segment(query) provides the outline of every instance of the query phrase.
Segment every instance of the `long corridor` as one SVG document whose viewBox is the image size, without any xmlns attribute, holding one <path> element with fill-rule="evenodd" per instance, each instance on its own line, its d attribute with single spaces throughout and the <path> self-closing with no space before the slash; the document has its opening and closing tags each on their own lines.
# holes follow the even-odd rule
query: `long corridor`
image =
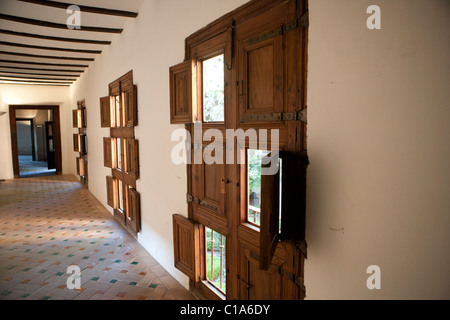
<svg viewBox="0 0 450 320">
<path fill-rule="evenodd" d="M 63 299 L 90 300 L 190 300 L 196 298 L 183 287 L 125 230 L 87 189 L 82 187 L 74 176 L 49 176 L 25 179 L 8 180 L 0 183 L 0 300 L 59 300 Z M 72 283 L 72 273 L 66 273 L 71 265 L 78 266 L 81 271 L 80 288 L 68 289 L 68 283 Z"/>
</svg>

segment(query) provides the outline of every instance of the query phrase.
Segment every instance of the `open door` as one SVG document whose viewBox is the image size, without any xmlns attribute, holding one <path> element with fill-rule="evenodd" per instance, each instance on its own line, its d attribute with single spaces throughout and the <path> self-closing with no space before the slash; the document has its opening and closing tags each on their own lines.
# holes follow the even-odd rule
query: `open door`
<svg viewBox="0 0 450 320">
<path fill-rule="evenodd" d="M 46 136 L 47 159 L 47 161 L 49 170 L 54 169 L 56 169 L 55 160 L 55 147 L 54 138 L 53 121 L 46 121 L 45 124 L 46 128 L 45 132 Z"/>
<path fill-rule="evenodd" d="M 44 132 L 42 136 L 43 140 L 43 152 L 47 151 L 48 162 L 48 170 L 56 169 L 56 174 L 61 176 L 62 172 L 61 134 L 60 123 L 60 114 L 58 105 L 10 105 L 9 110 L 11 137 L 11 144 L 12 158 L 14 177 L 16 179 L 20 178 L 19 155 L 17 136 L 16 118 L 18 114 L 20 114 L 19 110 L 24 111 L 34 110 L 52 111 L 53 117 L 48 119 L 47 123 L 42 122 L 42 128 L 40 128 L 37 123 L 36 134 L 37 137 L 40 129 Z"/>
</svg>

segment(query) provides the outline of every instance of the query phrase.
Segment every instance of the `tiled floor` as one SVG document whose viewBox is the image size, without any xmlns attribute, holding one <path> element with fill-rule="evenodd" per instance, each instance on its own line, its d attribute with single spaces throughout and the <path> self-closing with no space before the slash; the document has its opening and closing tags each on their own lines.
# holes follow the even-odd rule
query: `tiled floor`
<svg viewBox="0 0 450 320">
<path fill-rule="evenodd" d="M 32 299 L 36 300 L 71 299 L 88 300 L 92 299 L 147 300 L 172 299 L 188 300 L 196 299 L 157 263 L 125 229 L 118 224 L 111 215 L 90 193 L 77 182 L 74 176 L 51 176 L 0 182 L 0 300 Z M 81 288 L 70 290 L 67 285 L 71 273 L 67 273 L 67 268 L 71 265 L 78 265 L 81 271 Z"/>
<path fill-rule="evenodd" d="M 45 161 L 33 161 L 31 156 L 27 156 L 19 155 L 19 163 L 20 177 L 33 177 L 49 175 L 56 175 L 56 169 L 48 170 L 48 163 Z"/>
</svg>

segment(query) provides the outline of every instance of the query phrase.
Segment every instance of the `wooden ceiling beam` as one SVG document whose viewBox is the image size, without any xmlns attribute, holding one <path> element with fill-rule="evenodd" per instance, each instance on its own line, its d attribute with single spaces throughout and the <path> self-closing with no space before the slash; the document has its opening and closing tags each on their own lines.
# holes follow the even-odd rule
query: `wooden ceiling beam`
<svg viewBox="0 0 450 320">
<path fill-rule="evenodd" d="M 96 40 L 84 39 L 71 38 L 59 37 L 50 36 L 37 34 L 33 34 L 21 32 L 18 32 L 10 30 L 0 29 L 0 33 L 5 34 L 11 35 L 15 36 L 26 37 L 41 39 L 55 41 L 69 42 L 78 43 L 92 44 L 99 45 L 110 45 L 111 41 Z"/>
<path fill-rule="evenodd" d="M 20 72 L 16 72 L 10 71 L 0 70 L 0 73 L 4 74 L 23 75 L 30 76 L 28 75 L 35 76 L 47 76 L 74 77 L 80 77 L 80 75 L 70 74 L 59 74 L 41 73 L 32 73 Z M 0 66 L 0 69 L 5 67 Z"/>
<path fill-rule="evenodd" d="M 50 47 L 42 46 L 30 45 L 26 44 L 9 42 L 0 40 L 0 45 L 11 46 L 16 47 L 27 48 L 43 50 L 56 51 L 72 52 L 77 53 L 99 54 L 103 53 L 102 52 L 101 50 L 90 50 L 78 49 L 68 48 Z"/>
<path fill-rule="evenodd" d="M 72 82 L 77 80 L 78 79 L 66 78 L 52 78 L 38 77 L 20 76 L 14 76 L 3 74 L 0 70 L 0 77 L 3 77 L 17 79 L 38 80 L 51 80 L 66 81 L 70 81 Z"/>
<path fill-rule="evenodd" d="M 83 70 L 79 70 L 61 69 L 50 69 L 40 68 L 24 67 L 10 66 L 0 65 L 0 68 L 3 68 L 17 70 L 38 71 L 60 72 L 69 72 L 82 73 L 85 71 Z"/>
<path fill-rule="evenodd" d="M 89 67 L 88 65 L 72 64 L 60 64 L 50 63 L 36 62 L 26 61 L 14 60 L 10 60 L 0 59 L 0 63 L 10 63 L 19 64 L 38 65 L 50 66 L 65 67 L 80 67 L 85 68 Z"/>
<path fill-rule="evenodd" d="M 48 81 L 30 80 L 16 80 L 10 79 L 0 78 L 0 81 L 20 82 L 31 83 L 44 83 L 61 84 L 72 84 L 72 82 L 66 82 Z"/>
<path fill-rule="evenodd" d="M 92 58 L 75 57 L 57 56 L 37 55 L 17 52 L 3 51 L 0 50 L 0 54 L 10 55 L 27 57 L 36 58 L 52 59 L 61 60 L 65 60 L 84 61 L 93 61 L 96 59 Z"/>
<path fill-rule="evenodd" d="M 25 83 L 21 82 L 23 83 L 14 83 L 14 85 L 25 85 L 42 86 L 49 86 L 64 87 L 68 87 L 71 85 L 65 84 L 60 84 L 62 85 L 47 83 Z M 0 80 L 0 84 L 11 84 L 13 83 L 9 83 L 1 82 L 2 81 L 6 81 L 4 80 Z"/>
<path fill-rule="evenodd" d="M 136 18 L 138 15 L 138 13 L 134 12 L 119 10 L 103 8 L 80 5 L 77 5 L 80 9 L 81 12 L 85 12 L 98 14 L 118 16 L 125 17 Z M 52 1 L 36 0 L 20 0 L 18 1 L 29 3 L 47 6 L 56 8 L 65 9 L 65 10 L 71 5 L 63 2 Z"/>
<path fill-rule="evenodd" d="M 59 29 L 70 30 L 66 24 L 61 24 L 48 21 L 33 19 L 22 17 L 3 14 L 0 13 L 0 20 L 6 20 L 21 23 L 38 26 L 53 28 Z M 119 28 L 91 27 L 93 26 L 80 26 L 80 29 L 74 29 L 72 30 L 81 31 L 95 32 L 110 33 L 114 33 L 118 34 L 122 33 L 123 29 Z"/>
</svg>

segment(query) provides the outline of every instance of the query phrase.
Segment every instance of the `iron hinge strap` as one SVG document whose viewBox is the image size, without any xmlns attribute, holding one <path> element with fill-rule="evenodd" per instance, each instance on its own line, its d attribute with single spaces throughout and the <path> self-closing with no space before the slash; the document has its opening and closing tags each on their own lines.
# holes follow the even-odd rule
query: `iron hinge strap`
<svg viewBox="0 0 450 320">
<path fill-rule="evenodd" d="M 307 123 L 307 110 L 305 107 L 303 110 L 294 112 L 288 112 L 282 113 L 282 120 L 285 121 L 300 121 L 306 123 Z"/>
<path fill-rule="evenodd" d="M 304 278 L 296 275 L 286 270 L 281 267 L 279 267 L 279 274 L 286 278 L 297 286 L 305 293 Z"/>
<path fill-rule="evenodd" d="M 293 112 L 285 112 L 265 114 L 255 114 L 245 115 L 244 117 L 244 121 L 300 121 L 306 123 L 307 123 L 307 109 L 302 109 L 304 110 Z"/>
<path fill-rule="evenodd" d="M 199 198 L 197 198 L 191 195 L 192 194 L 187 194 L 187 203 L 195 203 L 216 212 L 220 211 L 218 207 L 207 202 L 203 201 Z"/>
<path fill-rule="evenodd" d="M 305 293 L 304 278 L 296 275 L 286 270 L 280 266 L 278 266 L 274 264 L 273 264 L 269 267 L 269 271 L 279 274 L 295 284 L 297 286 Z"/>
<path fill-rule="evenodd" d="M 196 203 L 200 204 L 201 200 L 200 199 L 195 197 L 190 194 L 187 194 L 187 203 Z"/>
<path fill-rule="evenodd" d="M 285 34 L 298 28 L 304 28 L 309 27 L 309 14 L 307 10 L 299 19 L 295 19 L 287 23 L 269 31 L 259 35 L 251 38 L 248 40 L 248 44 L 251 45 L 270 39 L 277 37 L 277 36 Z"/>
<path fill-rule="evenodd" d="M 307 245 L 305 241 L 303 240 L 296 240 L 298 241 L 294 241 L 294 246 L 303 254 L 304 258 L 307 258 Z"/>
</svg>

